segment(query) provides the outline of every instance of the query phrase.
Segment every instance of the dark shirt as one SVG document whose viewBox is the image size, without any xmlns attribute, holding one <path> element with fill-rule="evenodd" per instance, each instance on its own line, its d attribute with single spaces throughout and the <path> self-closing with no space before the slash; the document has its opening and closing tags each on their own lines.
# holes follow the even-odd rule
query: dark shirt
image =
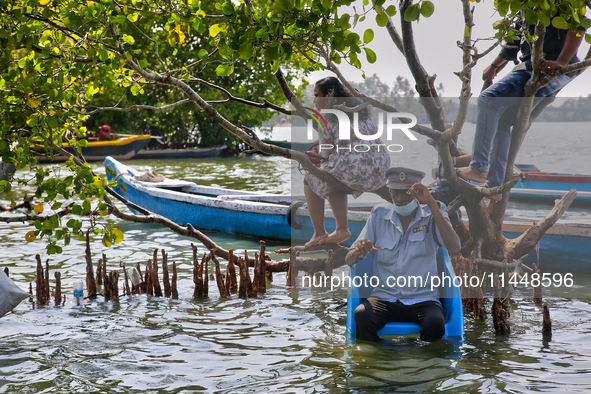
<svg viewBox="0 0 591 394">
<path fill-rule="evenodd" d="M 546 29 L 544 37 L 543 50 L 543 56 L 545 60 L 552 61 L 558 59 L 565 43 L 568 31 L 556 28 L 551 23 Z M 515 44 L 509 44 L 501 50 L 499 56 L 507 60 L 512 61 L 516 64 L 518 63 L 517 56 L 520 50 L 522 54 L 519 60 L 526 63 L 527 70 L 532 71 L 531 60 L 531 43 L 524 40 L 519 45 Z M 535 34 L 535 25 L 531 25 L 527 22 L 523 22 L 531 35 Z M 576 63 L 580 61 L 576 54 L 570 59 L 569 64 Z M 578 30 L 586 31 L 584 27 L 580 26 Z M 518 24 L 517 29 L 521 28 Z M 520 38 L 518 36 L 516 40 Z"/>
</svg>

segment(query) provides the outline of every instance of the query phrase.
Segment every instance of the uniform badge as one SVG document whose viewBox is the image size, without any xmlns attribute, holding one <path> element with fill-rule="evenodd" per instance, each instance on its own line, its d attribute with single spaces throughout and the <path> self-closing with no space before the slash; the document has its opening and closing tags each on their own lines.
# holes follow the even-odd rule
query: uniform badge
<svg viewBox="0 0 591 394">
<path fill-rule="evenodd" d="M 404 181 L 406 178 L 406 176 L 404 172 L 400 172 L 399 176 L 399 180 L 402 181 Z"/>
<path fill-rule="evenodd" d="M 413 229 L 413 233 L 416 233 L 424 230 L 425 228 L 424 224 L 423 226 L 418 227 Z"/>
</svg>

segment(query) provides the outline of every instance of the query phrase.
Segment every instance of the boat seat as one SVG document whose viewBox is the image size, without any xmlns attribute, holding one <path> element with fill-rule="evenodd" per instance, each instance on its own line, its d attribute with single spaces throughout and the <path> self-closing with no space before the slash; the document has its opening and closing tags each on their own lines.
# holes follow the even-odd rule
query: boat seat
<svg viewBox="0 0 591 394">
<path fill-rule="evenodd" d="M 462 339 L 464 334 L 463 306 L 459 287 L 453 286 L 442 287 L 440 299 L 445 313 L 445 333 L 444 337 L 450 337 Z M 370 294 L 372 289 L 368 287 L 358 287 L 352 286 L 348 288 L 347 319 L 346 324 L 348 337 L 352 340 L 355 340 L 356 324 L 354 318 L 354 311 L 360 303 L 364 301 Z M 422 327 L 414 323 L 398 322 L 396 323 L 387 323 L 385 327 L 378 331 L 379 336 L 401 335 L 418 334 Z M 360 261 L 350 269 L 350 277 L 353 283 L 355 277 L 363 278 L 365 273 L 369 279 L 373 274 L 373 261 L 374 253 L 372 253 L 365 259 Z M 455 275 L 447 250 L 442 246 L 437 253 L 438 273 L 442 272 L 447 276 L 453 278 Z"/>
</svg>

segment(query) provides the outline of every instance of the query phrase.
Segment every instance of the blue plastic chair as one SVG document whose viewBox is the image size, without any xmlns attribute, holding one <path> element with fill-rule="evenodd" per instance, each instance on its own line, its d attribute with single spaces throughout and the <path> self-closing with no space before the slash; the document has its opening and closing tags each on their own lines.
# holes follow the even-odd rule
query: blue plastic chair
<svg viewBox="0 0 591 394">
<path fill-rule="evenodd" d="M 445 333 L 444 337 L 463 340 L 464 328 L 463 308 L 460 288 L 452 285 L 451 287 L 442 287 L 440 300 L 444 309 L 445 317 Z M 367 299 L 360 297 L 360 288 L 351 285 L 348 290 L 347 317 L 346 326 L 348 339 L 355 340 L 356 324 L 354 318 L 354 311 L 360 303 Z M 377 333 L 380 336 L 399 335 L 406 335 L 418 333 L 422 329 L 419 325 L 412 323 L 396 322 L 398 323 L 389 323 Z M 356 276 L 363 277 L 364 273 L 370 278 L 373 273 L 373 258 L 374 252 L 365 259 L 360 261 L 354 266 L 350 268 L 350 277 L 353 281 Z M 447 250 L 442 246 L 437 253 L 438 272 L 444 272 L 446 276 L 453 278 L 455 275 Z M 368 296 L 371 289 L 365 288 L 362 293 Z M 449 284 L 447 280 L 445 284 Z"/>
</svg>

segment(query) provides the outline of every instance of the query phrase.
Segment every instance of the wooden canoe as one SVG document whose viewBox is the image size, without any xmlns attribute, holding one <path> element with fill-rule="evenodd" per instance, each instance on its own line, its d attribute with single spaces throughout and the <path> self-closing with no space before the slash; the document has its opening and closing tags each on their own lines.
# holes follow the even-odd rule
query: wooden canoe
<svg viewBox="0 0 591 394">
<path fill-rule="evenodd" d="M 290 204 L 304 197 L 244 191 L 197 185 L 193 182 L 167 179 L 162 182 L 146 182 L 134 179 L 134 175 L 140 175 L 136 170 L 109 157 L 104 161 L 108 179 L 112 180 L 119 176 L 116 191 L 130 201 L 181 225 L 189 223 L 199 230 L 232 233 L 264 239 L 273 239 L 294 244 L 301 244 L 312 238 L 313 230 L 308 211 L 304 206 L 297 208 L 294 219 L 302 228 L 291 228 L 287 219 Z M 563 223 L 559 222 L 542 237 L 537 251 L 532 251 L 526 263 L 536 262 L 542 270 L 554 271 L 591 273 L 591 224 Z M 367 208 L 360 206 L 358 210 L 349 209 L 349 226 L 352 236 L 345 246 L 355 240 L 365 224 L 370 214 Z M 507 215 L 503 228 L 504 234 L 510 238 L 515 238 L 536 222 Z M 332 232 L 335 227 L 335 220 L 329 208 L 325 213 L 327 231 Z"/>
</svg>

